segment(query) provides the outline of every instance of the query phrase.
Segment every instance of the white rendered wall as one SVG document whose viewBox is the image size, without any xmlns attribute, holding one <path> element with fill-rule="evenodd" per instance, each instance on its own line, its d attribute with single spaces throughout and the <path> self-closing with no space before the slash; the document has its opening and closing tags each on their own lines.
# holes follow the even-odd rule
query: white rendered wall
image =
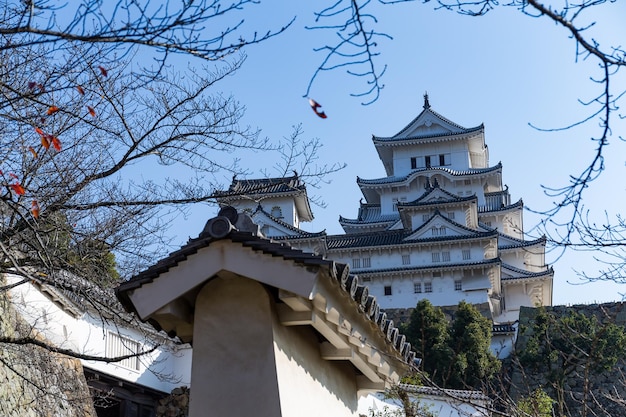
<svg viewBox="0 0 626 417">
<path fill-rule="evenodd" d="M 357 416 L 357 390 L 354 369 L 347 361 L 325 361 L 320 356 L 319 339 L 309 326 L 284 327 L 275 319 L 274 324 L 274 348 L 280 395 L 281 409 L 284 417 Z"/>
<path fill-rule="evenodd" d="M 145 350 L 153 346 L 154 341 L 148 340 L 136 330 L 116 327 L 112 322 L 104 323 L 101 318 L 85 313 L 75 317 L 59 307 L 30 284 L 26 283 L 16 287 L 9 292 L 15 307 L 26 321 L 56 346 L 72 350 L 78 353 L 106 357 L 106 342 L 110 332 L 124 336 L 141 343 Z M 162 346 L 151 353 L 141 356 L 138 370 L 127 368 L 117 363 L 110 363 L 81 360 L 84 366 L 124 380 L 169 393 L 176 386 L 189 385 L 191 362 L 191 349 L 187 347 L 178 347 L 172 344 Z M 18 281 L 18 277 L 10 276 L 6 278 L 9 283 Z"/>
</svg>

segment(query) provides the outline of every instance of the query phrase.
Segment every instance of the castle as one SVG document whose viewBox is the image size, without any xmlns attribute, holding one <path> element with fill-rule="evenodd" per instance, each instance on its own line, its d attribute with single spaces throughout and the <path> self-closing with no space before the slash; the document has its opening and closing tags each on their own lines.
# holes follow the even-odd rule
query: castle
<svg viewBox="0 0 626 417">
<path fill-rule="evenodd" d="M 372 141 L 386 172 L 386 177 L 369 179 L 358 177 L 356 181 L 363 195 L 356 218 L 339 217 L 344 234 L 330 235 L 325 232 L 311 233 L 301 229 L 300 224 L 313 218 L 305 185 L 297 175 L 282 178 L 242 179 L 234 178 L 228 190 L 219 193 L 220 204 L 233 206 L 249 214 L 265 235 L 274 239 L 288 241 L 291 246 L 323 255 L 329 259 L 348 264 L 379 302 L 380 307 L 387 310 L 402 310 L 414 307 L 424 297 L 437 306 L 453 306 L 464 300 L 478 306 L 493 320 L 495 333 L 500 329 L 511 330 L 510 324 L 516 322 L 521 306 L 552 305 L 553 269 L 545 263 L 545 238 L 526 240 L 524 235 L 522 199 L 512 202 L 508 188 L 502 181 L 502 163 L 490 165 L 483 125 L 465 128 L 434 111 L 425 94 L 422 111 L 394 136 L 373 136 Z"/>
</svg>

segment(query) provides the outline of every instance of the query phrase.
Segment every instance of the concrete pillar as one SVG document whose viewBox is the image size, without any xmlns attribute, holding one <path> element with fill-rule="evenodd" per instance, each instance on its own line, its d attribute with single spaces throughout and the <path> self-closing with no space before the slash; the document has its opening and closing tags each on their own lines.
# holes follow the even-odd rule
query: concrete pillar
<svg viewBox="0 0 626 417">
<path fill-rule="evenodd" d="M 192 369 L 190 399 L 190 417 L 231 416 L 279 417 L 281 413 L 273 340 L 272 321 L 272 301 L 263 285 L 247 278 L 233 276 L 228 278 L 218 277 L 206 283 L 197 296 L 194 316 Z"/>
</svg>

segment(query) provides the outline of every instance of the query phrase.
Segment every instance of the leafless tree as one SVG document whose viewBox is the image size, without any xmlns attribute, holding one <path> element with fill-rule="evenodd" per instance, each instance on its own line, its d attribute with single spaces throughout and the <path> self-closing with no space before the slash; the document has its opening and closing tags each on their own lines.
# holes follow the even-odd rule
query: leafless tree
<svg viewBox="0 0 626 417">
<path fill-rule="evenodd" d="M 381 41 L 392 38 L 393 32 L 385 32 L 377 27 L 377 7 L 402 3 L 422 3 L 471 17 L 480 17 L 495 9 L 504 7 L 515 8 L 523 15 L 555 24 L 561 28 L 564 36 L 572 38 L 577 60 L 596 63 L 599 71 L 590 75 L 590 82 L 597 85 L 596 95 L 589 97 L 580 97 L 580 103 L 588 109 L 582 119 L 558 128 L 540 129 L 551 131 L 568 130 L 582 124 L 598 124 L 598 132 L 589 139 L 595 143 L 595 150 L 580 172 L 573 172 L 564 186 L 544 186 L 545 193 L 552 198 L 554 205 L 547 209 L 534 209 L 545 218 L 538 231 L 548 236 L 548 242 L 559 248 L 594 252 L 604 254 L 599 260 L 607 266 L 598 274 L 582 274 L 583 278 L 590 280 L 609 280 L 626 283 L 626 219 L 608 213 L 602 218 L 588 210 L 584 198 L 588 189 L 601 175 L 605 168 L 605 158 L 610 136 L 618 134 L 610 127 L 625 116 L 619 112 L 620 101 L 625 97 L 626 89 L 616 81 L 626 65 L 626 51 L 618 38 L 614 44 L 603 43 L 594 36 L 594 29 L 603 24 L 602 19 L 608 14 L 604 8 L 613 2 L 605 0 L 584 0 L 577 2 L 543 2 L 536 0 L 508 0 L 504 2 L 489 0 L 377 0 L 338 0 L 316 13 L 316 25 L 310 29 L 335 31 L 337 41 L 317 48 L 324 54 L 322 62 L 313 74 L 307 90 L 307 94 L 320 73 L 341 68 L 347 69 L 349 74 L 363 79 L 366 87 L 353 95 L 363 98 L 363 104 L 370 104 L 377 100 L 384 85 L 382 81 L 386 67 L 381 51 Z"/>
<path fill-rule="evenodd" d="M 94 0 L 58 4 L 47 0 L 4 2 L 0 7 L 0 224 L 0 298 L 3 317 L 12 308 L 8 292 L 24 284 L 47 288 L 77 299 L 105 322 L 121 326 L 138 324 L 118 310 L 110 294 L 102 294 L 99 286 L 110 287 L 121 276 L 128 277 L 162 255 L 170 243 L 165 232 L 170 221 L 193 204 L 214 202 L 214 189 L 221 188 L 216 173 L 246 173 L 239 163 L 240 152 L 278 151 L 277 158 L 290 154 L 285 166 L 299 166 L 312 180 L 340 166 L 313 166 L 318 142 L 299 140 L 280 145 L 262 138 L 256 129 L 239 124 L 245 108 L 232 97 L 219 93 L 215 84 L 236 71 L 245 61 L 242 49 L 285 31 L 286 26 L 258 34 L 246 29 L 241 13 L 257 3 L 252 0 L 238 0 L 234 2 L 206 1 L 141 2 L 122 0 L 112 3 Z M 29 349 L 106 362 L 123 360 L 125 356 L 108 358 L 61 347 L 45 339 L 32 325 L 17 332 L 0 333 L 0 354 L 25 346 Z M 192 61 L 186 68 L 174 68 L 173 56 L 182 54 Z M 144 354 L 154 348 L 154 344 L 138 354 Z"/>
</svg>

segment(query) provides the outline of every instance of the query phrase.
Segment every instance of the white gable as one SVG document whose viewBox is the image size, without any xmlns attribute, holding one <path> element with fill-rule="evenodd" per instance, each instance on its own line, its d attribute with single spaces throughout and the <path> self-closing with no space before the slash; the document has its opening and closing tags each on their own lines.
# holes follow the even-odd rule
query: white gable
<svg viewBox="0 0 626 417">
<path fill-rule="evenodd" d="M 425 110 L 400 132 L 394 136 L 394 139 L 409 138 L 418 136 L 429 136 L 451 134 L 456 134 L 465 131 L 461 127 L 450 122 L 440 117 L 430 110 Z"/>
</svg>

